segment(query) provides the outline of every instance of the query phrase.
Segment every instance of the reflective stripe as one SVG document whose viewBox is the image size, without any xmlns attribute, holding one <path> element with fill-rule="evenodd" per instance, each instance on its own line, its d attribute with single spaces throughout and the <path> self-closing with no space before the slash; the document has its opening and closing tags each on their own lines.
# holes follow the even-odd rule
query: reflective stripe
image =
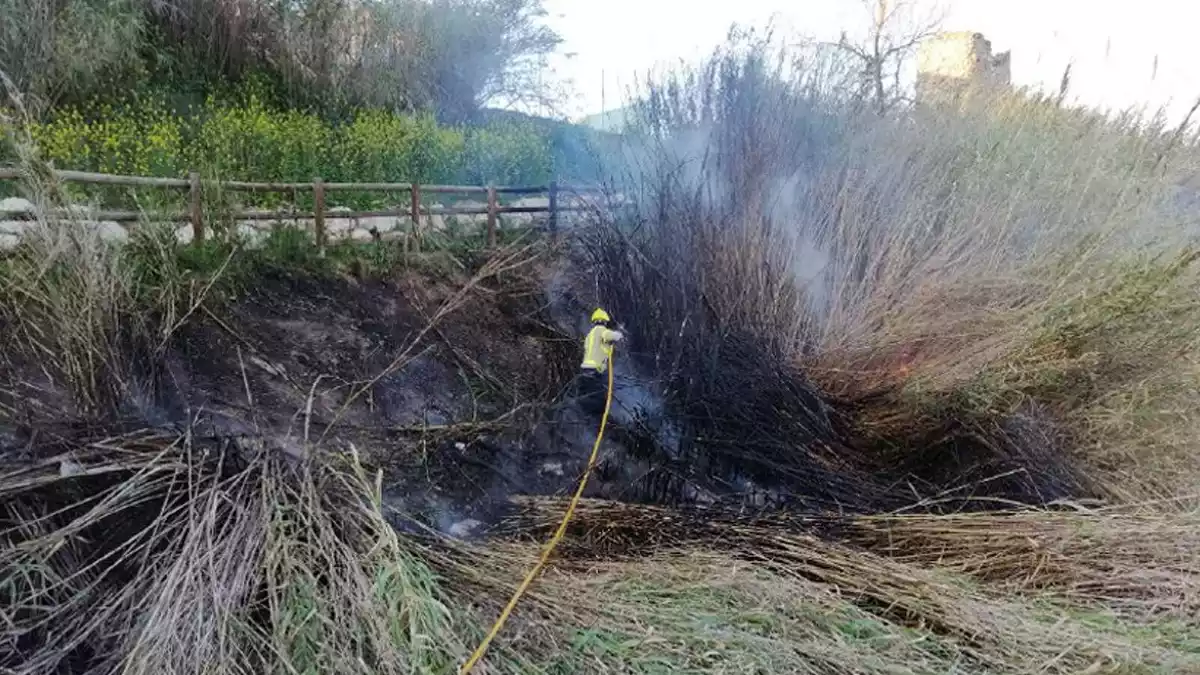
<svg viewBox="0 0 1200 675">
<path fill-rule="evenodd" d="M 603 339 L 607 330 L 603 325 L 596 325 L 586 336 L 584 342 L 584 356 L 581 368 L 594 370 L 599 373 L 606 372 L 608 361 L 612 353 L 612 346 Z"/>
</svg>

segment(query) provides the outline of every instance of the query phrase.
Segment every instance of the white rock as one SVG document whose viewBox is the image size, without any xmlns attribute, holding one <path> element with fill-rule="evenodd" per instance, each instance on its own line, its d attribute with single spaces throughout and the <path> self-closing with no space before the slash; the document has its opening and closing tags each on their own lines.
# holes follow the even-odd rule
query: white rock
<svg viewBox="0 0 1200 675">
<path fill-rule="evenodd" d="M 472 225 L 486 223 L 487 219 L 486 213 L 481 214 L 457 214 L 454 216 L 462 225 Z M 487 203 L 473 200 L 464 200 L 454 205 L 457 208 L 487 209 Z"/>
<path fill-rule="evenodd" d="M 522 213 L 513 213 L 500 216 L 501 227 L 510 225 L 520 227 L 529 226 L 534 223 L 534 214 Z"/>
<path fill-rule="evenodd" d="M 194 240 L 194 232 L 192 226 L 186 225 L 175 229 L 175 235 L 177 242 L 183 245 L 188 245 Z"/>
<path fill-rule="evenodd" d="M 326 219 L 325 224 L 327 233 L 333 235 L 344 235 L 349 233 L 354 227 L 354 223 L 353 219 L 337 218 Z"/>
<path fill-rule="evenodd" d="M 350 239 L 361 242 L 370 241 L 374 238 L 373 237 L 369 230 L 358 228 L 350 232 Z"/>
<path fill-rule="evenodd" d="M 27 229 L 31 227 L 34 223 L 30 221 L 4 220 L 0 222 L 0 234 L 23 235 Z"/>
<path fill-rule="evenodd" d="M 256 228 L 253 223 L 243 222 L 238 224 L 236 232 L 237 238 L 245 244 L 249 248 L 257 248 L 261 246 L 263 241 L 268 234 Z"/>
<path fill-rule="evenodd" d="M 129 239 L 129 235 L 126 229 L 116 222 L 110 221 L 102 221 L 94 224 L 101 241 L 117 243 L 126 243 Z"/>
<path fill-rule="evenodd" d="M 384 216 L 382 217 L 368 217 L 360 220 L 360 226 L 365 229 L 369 230 L 373 229 L 381 233 L 389 232 L 398 228 L 397 218 Z"/>
<path fill-rule="evenodd" d="M 340 206 L 334 207 L 328 210 L 326 220 L 327 228 L 331 220 L 335 219 L 347 222 L 349 228 L 358 227 L 358 218 L 347 217 L 343 214 L 348 214 L 354 211 L 348 207 Z"/>
<path fill-rule="evenodd" d="M 502 224 L 523 227 L 531 226 L 538 221 L 544 221 L 549 218 L 549 213 L 510 213 L 501 216 Z M 530 196 L 513 201 L 512 206 L 523 208 L 536 208 L 549 209 L 549 198 L 544 196 Z"/>
<path fill-rule="evenodd" d="M 462 538 L 468 536 L 473 533 L 475 529 L 482 525 L 480 521 L 468 518 L 455 523 L 448 529 L 448 535 L 458 538 Z"/>
<path fill-rule="evenodd" d="M 524 197 L 513 202 L 511 206 L 529 208 L 535 207 L 540 208 L 549 208 L 549 197 Z"/>
<path fill-rule="evenodd" d="M 459 214 L 447 216 L 445 220 L 447 227 L 456 229 L 462 231 L 468 231 L 474 228 L 477 224 L 472 216 Z"/>
<path fill-rule="evenodd" d="M 0 251 L 9 251 L 14 249 L 19 245 L 21 238 L 17 235 L 5 233 L 0 233 Z"/>
<path fill-rule="evenodd" d="M 35 208 L 32 202 L 22 198 L 13 197 L 0 200 L 0 214 L 26 214 L 32 217 L 35 212 Z"/>
</svg>

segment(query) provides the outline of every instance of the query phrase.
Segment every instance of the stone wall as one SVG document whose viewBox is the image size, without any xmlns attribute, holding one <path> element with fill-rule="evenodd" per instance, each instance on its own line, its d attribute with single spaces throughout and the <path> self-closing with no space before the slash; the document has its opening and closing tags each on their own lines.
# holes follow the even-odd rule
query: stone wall
<svg viewBox="0 0 1200 675">
<path fill-rule="evenodd" d="M 994 91 L 1007 89 L 1011 84 L 1011 56 L 1010 52 L 993 53 L 991 43 L 982 34 L 968 31 L 941 33 L 922 42 L 918 50 L 917 99 L 923 102 L 936 102 L 957 97 L 967 90 Z"/>
</svg>

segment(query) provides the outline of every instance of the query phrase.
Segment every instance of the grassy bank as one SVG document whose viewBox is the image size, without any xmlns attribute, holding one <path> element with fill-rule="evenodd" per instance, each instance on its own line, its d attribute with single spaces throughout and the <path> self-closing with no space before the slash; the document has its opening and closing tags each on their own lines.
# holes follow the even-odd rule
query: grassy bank
<svg viewBox="0 0 1200 675">
<path fill-rule="evenodd" d="M 440 125 L 430 116 L 396 114 L 366 109 L 335 123 L 311 113 L 273 108 L 252 91 L 228 100 L 211 99 L 203 106 L 183 112 L 172 111 L 160 99 L 131 100 L 122 105 L 59 109 L 47 120 L 26 120 L 25 129 L 36 141 L 41 158 L 57 168 L 136 176 L 185 177 L 193 170 L 210 179 L 289 182 L 307 182 L 318 176 L 329 182 L 409 182 L 478 185 L 539 185 L 550 181 L 553 159 L 548 131 L 514 119 L 471 128 Z M 158 206 L 157 201 L 179 198 L 170 191 L 75 187 L 77 199 L 98 199 L 106 207 Z M 351 195 L 346 206 L 380 207 L 382 195 Z M 256 205 L 275 206 L 288 196 L 246 195 Z"/>
</svg>

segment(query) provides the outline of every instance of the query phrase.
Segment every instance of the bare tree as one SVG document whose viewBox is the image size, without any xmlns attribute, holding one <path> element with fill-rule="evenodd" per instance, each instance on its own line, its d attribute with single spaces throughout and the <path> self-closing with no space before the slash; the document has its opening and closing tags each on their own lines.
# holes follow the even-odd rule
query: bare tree
<svg viewBox="0 0 1200 675">
<path fill-rule="evenodd" d="M 540 77 L 548 56 L 562 39 L 544 24 L 542 0 L 382 0 L 366 3 L 355 0 L 295 0 L 302 9 L 284 18 L 286 39 L 279 41 L 279 50 L 287 56 L 278 60 L 292 84 L 318 92 L 335 91 L 354 102 L 396 109 L 432 108 L 443 119 L 455 122 L 471 121 L 484 105 L 545 104 L 555 102 L 557 92 Z"/>
<path fill-rule="evenodd" d="M 436 107 L 441 115 L 453 121 L 469 121 L 483 105 L 510 106 L 520 104 L 542 107 L 555 104 L 555 91 L 541 78 L 549 56 L 561 42 L 560 36 L 542 22 L 546 14 L 542 0 L 434 0 L 431 4 L 430 24 L 426 30 L 435 46 L 430 63 L 435 85 Z"/>
<path fill-rule="evenodd" d="M 860 73 L 861 98 L 871 102 L 878 112 L 883 113 L 905 98 L 901 81 L 903 68 L 920 43 L 937 32 L 944 17 L 944 12 L 937 8 L 925 13 L 918 13 L 916 0 L 860 0 L 871 15 L 868 35 L 860 42 L 853 41 L 843 32 L 839 41 L 831 45 L 854 61 Z"/>
<path fill-rule="evenodd" d="M 34 109 L 53 104 L 69 93 L 89 94 L 114 87 L 135 74 L 143 27 L 136 0 L 0 0 L 0 70 L 6 73 L 16 88 L 27 96 L 27 105 Z"/>
</svg>

